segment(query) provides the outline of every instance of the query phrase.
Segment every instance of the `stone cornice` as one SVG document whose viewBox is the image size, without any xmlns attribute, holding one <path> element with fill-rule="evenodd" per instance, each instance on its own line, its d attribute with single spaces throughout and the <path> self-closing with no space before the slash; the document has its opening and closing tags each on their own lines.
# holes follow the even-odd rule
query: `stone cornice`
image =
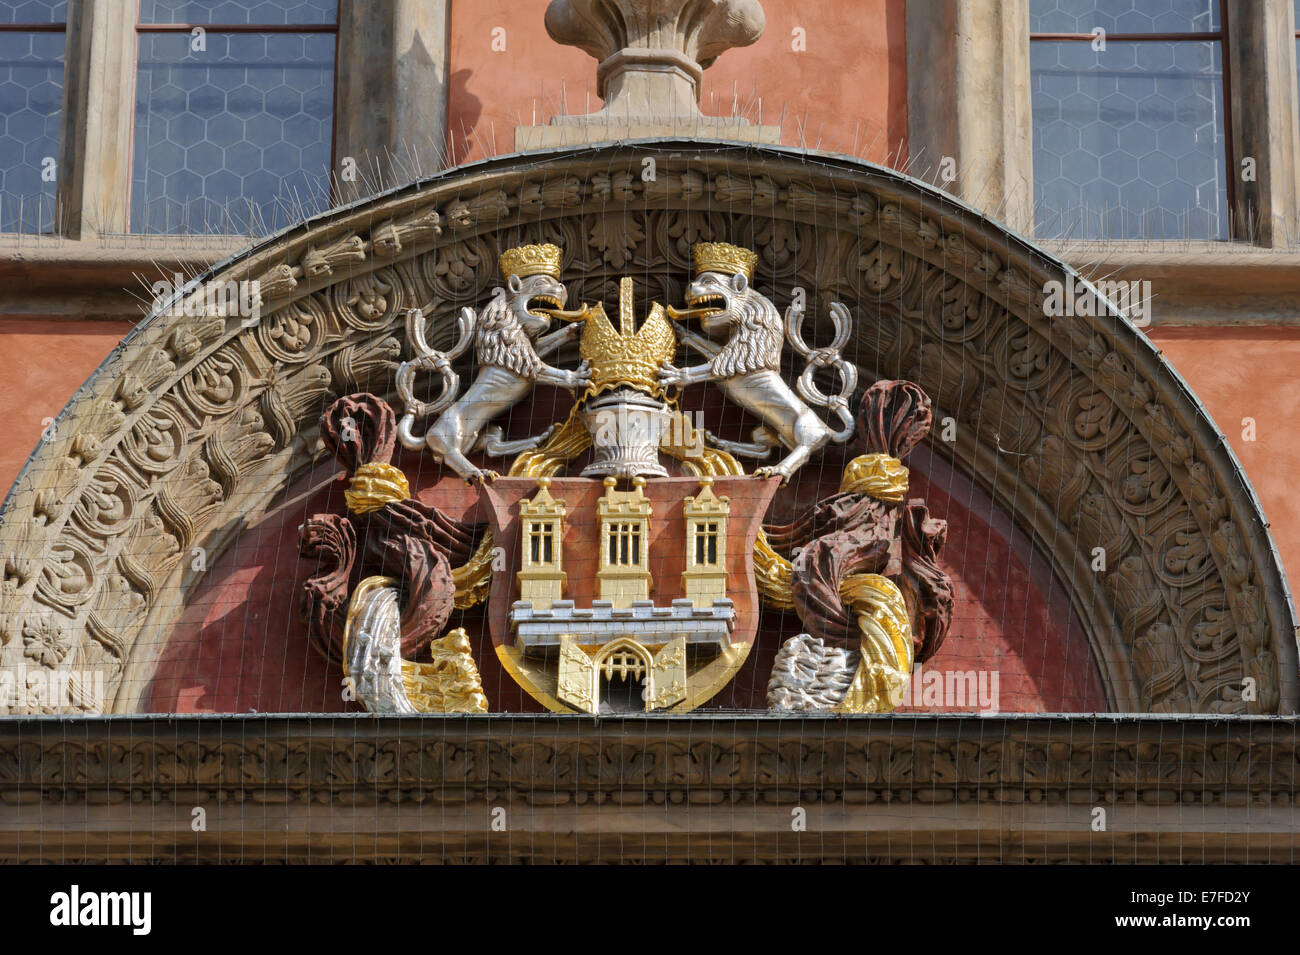
<svg viewBox="0 0 1300 955">
<path fill-rule="evenodd" d="M 1204 327 L 1258 326 L 1300 326 L 1300 249 L 1284 250 L 1227 242 L 1082 242 L 1052 241 L 1039 243 L 1090 278 L 1120 281 L 1150 281 L 1152 294 L 1151 327 L 1189 326 Z"/>
<path fill-rule="evenodd" d="M 248 238 L 236 236 L 114 236 L 80 239 L 51 236 L 4 236 L 0 236 L 0 304 L 0 319 L 80 319 L 140 322 L 146 315 L 147 290 L 142 280 L 169 279 L 178 271 L 189 278 L 248 245 Z"/>
<path fill-rule="evenodd" d="M 1300 841 L 1293 802 L 1300 752 L 1296 718 L 1110 717 L 692 717 L 599 719 L 545 715 L 405 718 L 264 716 L 0 720 L 0 860 L 7 861 L 531 861 L 1148 861 L 1152 862 L 1291 861 Z M 194 831 L 195 808 L 204 810 L 206 830 Z M 1105 831 L 1093 830 L 1096 809 L 1105 810 Z M 803 809 L 806 829 L 792 829 L 795 809 Z"/>
</svg>

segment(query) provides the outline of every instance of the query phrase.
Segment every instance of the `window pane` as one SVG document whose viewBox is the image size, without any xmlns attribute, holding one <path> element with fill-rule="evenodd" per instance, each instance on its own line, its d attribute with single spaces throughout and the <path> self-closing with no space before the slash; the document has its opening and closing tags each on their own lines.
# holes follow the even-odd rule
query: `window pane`
<svg viewBox="0 0 1300 955">
<path fill-rule="evenodd" d="M 54 232 L 56 227 L 56 177 L 59 153 L 63 79 L 66 38 L 62 33 L 0 32 L 0 232 Z M 33 13 L 20 9 L 20 13 L 30 17 Z M 21 8 L 29 5 L 13 4 Z"/>
<path fill-rule="evenodd" d="M 1140 239 L 1221 238 L 1227 235 L 1225 154 L 1220 43 L 1216 42 L 1108 42 L 1105 51 L 1093 51 L 1089 42 L 1031 42 L 1034 137 L 1034 178 L 1037 232 L 1042 237 Z"/>
<path fill-rule="evenodd" d="M 0 24 L 42 24 L 66 22 L 66 0 L 0 0 Z"/>
<path fill-rule="evenodd" d="M 1099 27 L 1109 33 L 1162 33 L 1215 31 L 1219 29 L 1219 0 L 1030 0 L 1030 30 L 1034 33 L 1089 33 Z"/>
<path fill-rule="evenodd" d="M 337 0 L 205 0 L 141 0 L 139 23 L 175 24 L 272 25 L 334 24 L 337 17 Z"/>
<path fill-rule="evenodd" d="M 141 34 L 137 92 L 132 193 L 133 232 L 268 234 L 328 206 L 328 175 L 333 107 L 334 38 L 333 34 L 279 34 L 207 34 L 205 52 L 191 51 L 189 34 Z"/>
</svg>

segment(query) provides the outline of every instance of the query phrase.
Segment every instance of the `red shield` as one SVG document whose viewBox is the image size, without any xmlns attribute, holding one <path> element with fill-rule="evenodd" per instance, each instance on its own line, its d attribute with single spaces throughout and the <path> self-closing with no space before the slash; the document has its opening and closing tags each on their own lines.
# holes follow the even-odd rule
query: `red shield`
<svg viewBox="0 0 1300 955">
<path fill-rule="evenodd" d="M 752 562 L 753 547 L 764 515 L 779 484 L 776 478 L 759 479 L 743 476 L 720 476 L 713 479 L 713 493 L 729 499 L 726 541 L 727 596 L 735 603 L 735 622 L 731 642 L 749 644 L 757 628 L 760 608 Z M 505 550 L 497 553 L 487 614 L 494 646 L 511 644 L 510 610 L 520 594 L 518 573 L 522 566 L 520 500 L 533 498 L 539 488 L 536 478 L 501 478 L 480 489 L 480 500 L 487 508 L 495 545 Z M 597 576 L 600 565 L 600 520 L 597 506 L 605 490 L 601 480 L 580 478 L 553 478 L 549 491 L 556 500 L 563 500 L 566 513 L 562 533 L 565 586 L 563 598 L 574 602 L 575 607 L 590 607 L 599 594 Z M 683 596 L 682 573 L 687 568 L 684 499 L 700 492 L 701 482 L 691 476 L 649 479 L 643 490 L 652 507 L 647 555 L 652 584 L 649 598 L 657 605 L 666 605 Z"/>
</svg>

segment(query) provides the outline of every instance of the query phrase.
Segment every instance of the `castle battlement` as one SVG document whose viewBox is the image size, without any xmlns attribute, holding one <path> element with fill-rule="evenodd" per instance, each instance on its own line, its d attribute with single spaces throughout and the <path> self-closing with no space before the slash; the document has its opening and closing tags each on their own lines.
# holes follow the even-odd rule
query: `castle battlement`
<svg viewBox="0 0 1300 955">
<path fill-rule="evenodd" d="M 635 601 L 630 607 L 615 607 L 609 600 L 594 600 L 591 607 L 576 607 L 571 600 L 555 600 L 549 608 L 536 608 L 528 601 L 515 601 L 509 615 L 519 646 L 536 649 L 560 646 L 562 636 L 572 636 L 580 646 L 600 646 L 617 639 L 630 638 L 648 647 L 660 647 L 679 637 L 688 645 L 715 646 L 719 651 L 728 647 L 735 622 L 735 605 L 730 598 L 715 599 L 709 607 L 699 607 L 690 598 L 679 598 L 666 605 L 658 605 L 649 600 Z"/>
</svg>

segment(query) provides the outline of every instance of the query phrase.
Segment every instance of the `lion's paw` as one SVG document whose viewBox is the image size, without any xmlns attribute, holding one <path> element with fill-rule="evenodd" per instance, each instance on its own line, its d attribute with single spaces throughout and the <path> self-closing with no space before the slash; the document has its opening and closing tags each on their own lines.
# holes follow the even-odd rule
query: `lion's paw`
<svg viewBox="0 0 1300 955">
<path fill-rule="evenodd" d="M 752 475 L 758 478 L 779 477 L 783 486 L 789 483 L 790 476 L 784 469 L 779 466 L 766 466 L 755 469 Z"/>
</svg>

